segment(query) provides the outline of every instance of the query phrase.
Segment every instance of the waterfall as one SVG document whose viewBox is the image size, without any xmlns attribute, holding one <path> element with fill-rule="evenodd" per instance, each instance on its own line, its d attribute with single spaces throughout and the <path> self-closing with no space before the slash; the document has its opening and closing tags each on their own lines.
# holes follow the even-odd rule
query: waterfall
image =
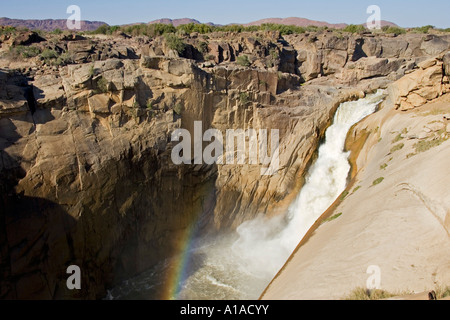
<svg viewBox="0 0 450 320">
<path fill-rule="evenodd" d="M 360 100 L 342 103 L 336 112 L 333 123 L 325 132 L 325 142 L 319 147 L 317 160 L 311 167 L 307 175 L 305 183 L 298 196 L 290 206 L 287 215 L 284 219 L 276 218 L 268 221 L 262 218 L 243 223 L 237 230 L 240 237 L 233 245 L 234 253 L 242 258 L 255 275 L 262 277 L 276 274 L 315 221 L 319 218 L 346 188 L 347 178 L 350 171 L 350 165 L 348 159 L 350 152 L 344 152 L 346 136 L 352 126 L 374 112 L 383 97 L 383 91 L 379 91 Z"/>
<path fill-rule="evenodd" d="M 228 235 L 221 235 L 205 239 L 195 239 L 195 242 L 184 255 L 189 257 L 183 267 L 183 273 L 188 275 L 178 284 L 180 289 L 173 298 L 180 299 L 257 299 L 261 293 L 287 260 L 306 233 L 315 222 L 346 188 L 347 180 L 350 170 L 349 153 L 344 150 L 345 141 L 349 130 L 355 124 L 374 112 L 384 97 L 384 92 L 379 89 L 376 93 L 368 95 L 360 100 L 342 103 L 337 110 L 332 125 L 326 130 L 324 143 L 319 147 L 317 159 L 308 172 L 303 188 L 290 206 L 286 215 L 269 219 L 261 217 L 245 222 L 237 228 L 236 234 Z"/>
</svg>

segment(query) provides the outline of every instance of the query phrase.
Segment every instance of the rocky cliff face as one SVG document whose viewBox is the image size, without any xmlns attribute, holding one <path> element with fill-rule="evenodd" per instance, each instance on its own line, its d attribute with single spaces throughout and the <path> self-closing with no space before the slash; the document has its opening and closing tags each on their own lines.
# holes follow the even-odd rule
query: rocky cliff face
<svg viewBox="0 0 450 320">
<path fill-rule="evenodd" d="M 36 46 L 57 48 L 72 55 L 74 63 L 57 67 L 46 65 L 37 58 L 21 62 L 2 59 L 0 74 L 0 124 L 2 199 L 0 215 L 1 298 L 101 298 L 107 287 L 120 280 L 138 273 L 175 253 L 184 232 L 202 217 L 200 229 L 209 232 L 235 227 L 258 214 L 275 214 L 282 211 L 302 184 L 302 177 L 314 155 L 322 135 L 339 103 L 362 96 L 414 70 L 429 52 L 449 45 L 444 38 L 427 40 L 424 36 L 396 38 L 368 38 L 346 35 L 342 38 L 330 33 L 281 38 L 277 33 L 227 34 L 193 35 L 184 39 L 186 45 L 182 54 L 172 51 L 163 37 L 152 40 L 129 38 L 59 39 L 55 42 L 41 41 Z M 171 133 L 178 128 L 186 128 L 194 137 L 194 121 L 202 121 L 203 129 L 216 128 L 225 134 L 226 129 L 278 129 L 280 133 L 280 167 L 277 175 L 261 176 L 260 165 L 174 165 L 171 159 L 172 148 Z M 66 290 L 66 268 L 73 263 L 82 268 L 82 290 L 76 293 Z M 247 55 L 251 66 L 237 66 L 236 57 Z M 11 45 L 13 39 L 8 39 L 3 48 Z"/>
</svg>

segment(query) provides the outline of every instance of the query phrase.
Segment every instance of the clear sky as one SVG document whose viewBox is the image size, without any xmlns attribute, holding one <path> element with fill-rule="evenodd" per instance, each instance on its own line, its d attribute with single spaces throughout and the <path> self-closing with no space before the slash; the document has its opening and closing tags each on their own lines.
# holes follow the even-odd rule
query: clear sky
<svg viewBox="0 0 450 320">
<path fill-rule="evenodd" d="M 244 23 L 266 18 L 276 18 L 299 17 L 334 23 L 365 23 L 369 16 L 366 12 L 367 7 L 374 4 L 380 6 L 382 19 L 394 22 L 403 27 L 431 25 L 441 28 L 450 28 L 450 0 L 331 0 L 224 0 L 220 1 L 208 0 L 168 0 L 164 1 L 124 0 L 49 0 L 45 1 L 31 0 L 0 0 L 0 17 L 24 19 L 69 18 L 66 10 L 69 5 L 75 4 L 81 8 L 81 19 L 103 21 L 111 25 L 115 25 L 139 22 L 147 22 L 161 18 L 192 18 L 204 22 L 213 22 L 218 24 L 239 23 Z"/>
</svg>

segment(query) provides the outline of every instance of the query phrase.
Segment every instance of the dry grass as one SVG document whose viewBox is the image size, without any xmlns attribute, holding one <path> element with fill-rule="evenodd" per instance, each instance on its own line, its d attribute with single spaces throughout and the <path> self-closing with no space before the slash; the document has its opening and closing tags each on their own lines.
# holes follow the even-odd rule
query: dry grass
<svg viewBox="0 0 450 320">
<path fill-rule="evenodd" d="M 392 153 L 396 151 L 400 150 L 404 147 L 404 143 L 399 143 L 401 144 L 398 144 L 392 147 L 390 151 Z"/>
<path fill-rule="evenodd" d="M 390 298 L 395 297 L 411 295 L 415 293 L 407 291 L 399 292 L 389 292 L 381 289 L 371 290 L 365 288 L 357 287 L 346 296 L 342 300 L 377 300 L 386 299 Z M 450 296 L 450 286 L 435 285 L 437 286 L 433 289 L 436 294 L 436 299 L 442 299 L 446 297 Z"/>
<path fill-rule="evenodd" d="M 366 288 L 359 287 L 355 289 L 349 294 L 342 299 L 347 300 L 378 300 L 385 299 L 401 295 L 404 295 L 405 293 L 391 293 L 384 290 L 377 289 L 373 290 L 366 289 Z"/>
</svg>

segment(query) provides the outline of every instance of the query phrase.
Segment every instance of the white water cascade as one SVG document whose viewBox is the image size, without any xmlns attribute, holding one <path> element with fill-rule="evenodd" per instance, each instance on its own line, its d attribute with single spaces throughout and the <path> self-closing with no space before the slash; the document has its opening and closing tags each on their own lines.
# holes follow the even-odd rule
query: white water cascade
<svg viewBox="0 0 450 320">
<path fill-rule="evenodd" d="M 350 165 L 348 159 L 350 152 L 344 152 L 345 141 L 348 132 L 352 126 L 374 112 L 383 98 L 383 91 L 379 90 L 374 94 L 369 95 L 363 99 L 342 103 L 335 114 L 333 124 L 326 130 L 325 142 L 319 147 L 317 161 L 311 166 L 304 185 L 296 199 L 289 207 L 287 216 L 283 219 L 279 218 L 269 220 L 259 219 L 243 223 L 237 230 L 240 237 L 233 245 L 234 252 L 243 258 L 250 269 L 259 276 L 274 276 L 282 266 L 292 252 L 309 229 L 346 188 L 347 180 L 350 170 Z"/>
</svg>

